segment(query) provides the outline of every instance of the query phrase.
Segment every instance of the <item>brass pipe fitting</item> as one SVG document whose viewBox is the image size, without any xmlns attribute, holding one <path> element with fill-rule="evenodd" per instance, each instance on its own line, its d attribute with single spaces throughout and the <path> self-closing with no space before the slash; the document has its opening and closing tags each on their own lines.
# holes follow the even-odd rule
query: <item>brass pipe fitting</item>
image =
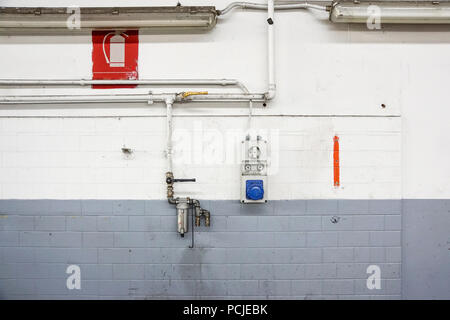
<svg viewBox="0 0 450 320">
<path fill-rule="evenodd" d="M 201 225 L 201 210 L 202 210 L 200 206 L 200 202 L 197 200 L 193 200 L 194 211 L 193 214 L 195 214 L 195 225 L 196 227 L 200 227 Z"/>
<path fill-rule="evenodd" d="M 174 198 L 173 179 L 173 173 L 171 172 L 167 172 L 166 174 L 167 192 L 167 198 L 169 203 L 171 204 L 175 204 L 176 202 Z"/>
<path fill-rule="evenodd" d="M 206 227 L 210 227 L 210 212 L 207 210 L 202 210 L 204 211 L 203 214 L 205 217 L 205 225 Z"/>
<path fill-rule="evenodd" d="M 186 97 L 197 95 L 208 95 L 208 92 L 207 91 L 203 91 L 197 92 L 189 91 L 187 92 L 182 92 L 182 94 L 181 94 L 183 99 L 188 98 Z"/>
</svg>

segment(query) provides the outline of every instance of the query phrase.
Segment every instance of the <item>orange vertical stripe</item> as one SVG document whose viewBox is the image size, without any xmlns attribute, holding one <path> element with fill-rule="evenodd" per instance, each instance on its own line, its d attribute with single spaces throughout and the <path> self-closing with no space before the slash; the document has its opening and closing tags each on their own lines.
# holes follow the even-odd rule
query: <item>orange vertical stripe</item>
<svg viewBox="0 0 450 320">
<path fill-rule="evenodd" d="M 338 136 L 335 136 L 334 139 L 334 152 L 333 157 L 334 177 L 334 186 L 336 187 L 340 186 L 340 172 L 339 153 L 339 140 Z"/>
</svg>

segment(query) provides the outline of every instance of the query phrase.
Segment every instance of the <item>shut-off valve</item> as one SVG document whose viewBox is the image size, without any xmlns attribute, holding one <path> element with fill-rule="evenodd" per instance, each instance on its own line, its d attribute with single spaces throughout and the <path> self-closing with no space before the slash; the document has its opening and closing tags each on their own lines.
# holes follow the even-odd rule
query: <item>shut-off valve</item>
<svg viewBox="0 0 450 320">
<path fill-rule="evenodd" d="M 168 203 L 176 205 L 177 215 L 177 230 L 183 238 L 184 234 L 188 232 L 188 218 L 190 209 L 193 209 L 192 216 L 192 222 L 194 222 L 194 216 L 195 218 L 195 226 L 197 227 L 201 226 L 201 219 L 204 218 L 204 225 L 209 228 L 210 224 L 210 213 L 208 210 L 201 208 L 200 201 L 195 199 L 190 199 L 189 197 L 181 198 L 177 197 L 176 199 L 174 196 L 173 184 L 176 182 L 194 182 L 197 180 L 195 178 L 189 179 L 175 179 L 172 172 L 166 172 L 167 195 Z"/>
</svg>

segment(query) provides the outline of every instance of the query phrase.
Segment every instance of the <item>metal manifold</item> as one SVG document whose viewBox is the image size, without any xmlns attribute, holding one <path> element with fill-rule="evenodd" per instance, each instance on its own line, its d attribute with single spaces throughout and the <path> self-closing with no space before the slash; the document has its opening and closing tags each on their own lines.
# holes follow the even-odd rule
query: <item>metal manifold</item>
<svg viewBox="0 0 450 320">
<path fill-rule="evenodd" d="M 169 203 L 176 206 L 177 218 L 177 230 L 183 238 L 186 232 L 187 234 L 189 226 L 188 219 L 190 211 L 191 215 L 192 226 L 200 227 L 202 218 L 204 219 L 204 226 L 209 228 L 210 224 L 210 214 L 209 210 L 203 209 L 200 204 L 199 200 L 188 198 L 190 197 L 179 197 L 175 198 L 174 195 L 173 184 L 176 182 L 194 182 L 197 180 L 195 178 L 189 179 L 175 179 L 172 172 L 166 172 L 167 198 Z M 194 245 L 194 230 L 192 230 L 192 243 L 191 247 L 195 246 Z"/>
</svg>

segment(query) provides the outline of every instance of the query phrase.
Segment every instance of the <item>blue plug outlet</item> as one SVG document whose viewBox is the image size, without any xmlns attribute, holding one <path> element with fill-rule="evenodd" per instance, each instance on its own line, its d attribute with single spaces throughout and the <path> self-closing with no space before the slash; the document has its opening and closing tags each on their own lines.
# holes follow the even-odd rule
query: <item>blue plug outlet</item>
<svg viewBox="0 0 450 320">
<path fill-rule="evenodd" d="M 258 200 L 262 200 L 264 197 L 264 195 L 263 180 L 247 180 L 246 183 L 246 195 L 247 199 L 256 201 Z"/>
</svg>

